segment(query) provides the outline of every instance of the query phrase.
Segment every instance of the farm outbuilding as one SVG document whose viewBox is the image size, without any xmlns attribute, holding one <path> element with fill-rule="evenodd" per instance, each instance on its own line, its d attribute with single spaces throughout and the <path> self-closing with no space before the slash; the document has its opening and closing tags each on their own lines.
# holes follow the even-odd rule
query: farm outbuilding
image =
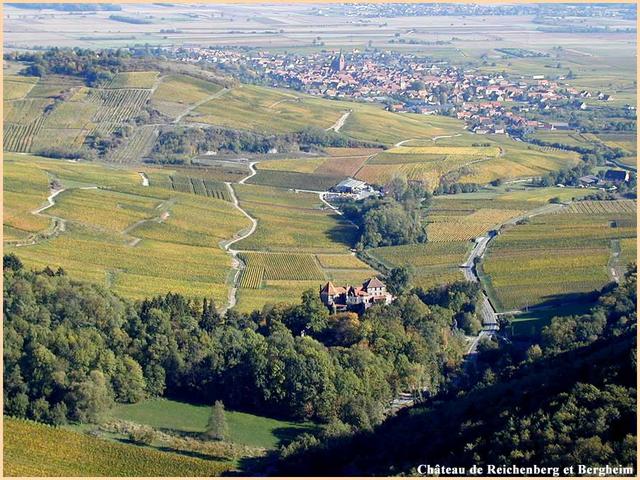
<svg viewBox="0 0 640 480">
<path fill-rule="evenodd" d="M 367 184 L 365 182 L 351 178 L 347 178 L 336 185 L 334 188 L 335 191 L 341 193 L 359 193 L 367 188 Z"/>
<path fill-rule="evenodd" d="M 629 181 L 630 176 L 628 171 L 620 170 L 614 170 L 610 169 L 605 172 L 604 179 L 606 182 L 621 183 Z"/>
</svg>

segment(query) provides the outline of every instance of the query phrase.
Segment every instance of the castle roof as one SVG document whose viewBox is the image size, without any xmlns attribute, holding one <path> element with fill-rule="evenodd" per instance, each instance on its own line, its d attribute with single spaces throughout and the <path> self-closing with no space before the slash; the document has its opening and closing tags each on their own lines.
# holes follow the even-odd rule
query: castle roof
<svg viewBox="0 0 640 480">
<path fill-rule="evenodd" d="M 333 282 L 327 282 L 321 289 L 321 293 L 326 293 L 329 295 L 337 295 L 345 292 L 345 288 L 343 287 L 336 287 L 331 283 Z"/>
<path fill-rule="evenodd" d="M 364 289 L 375 288 L 382 288 L 386 286 L 376 277 L 371 277 L 373 278 L 368 279 L 363 283 L 363 287 Z"/>
</svg>

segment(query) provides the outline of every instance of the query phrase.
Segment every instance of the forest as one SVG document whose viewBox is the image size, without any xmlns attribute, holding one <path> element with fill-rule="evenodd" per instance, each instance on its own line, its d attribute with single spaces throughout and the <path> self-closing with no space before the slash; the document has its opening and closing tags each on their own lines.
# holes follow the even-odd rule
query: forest
<svg viewBox="0 0 640 480">
<path fill-rule="evenodd" d="M 79 48 L 70 49 L 52 48 L 42 52 L 14 52 L 5 54 L 3 59 L 8 60 L 31 63 L 21 72 L 25 75 L 41 77 L 49 74 L 68 75 L 82 78 L 88 86 L 95 86 L 111 79 L 115 73 L 124 69 L 124 59 L 130 57 L 130 53 L 126 50 L 112 50 L 96 51 Z"/>
<path fill-rule="evenodd" d="M 593 466 L 616 465 L 636 467 L 636 386 L 637 272 L 634 264 L 619 286 L 609 285 L 603 289 L 597 304 L 587 315 L 554 318 L 544 330 L 541 339 L 526 350 L 507 342 L 499 346 L 490 340 L 482 343 L 477 365 L 480 381 L 464 382 L 418 406 L 406 409 L 368 433 L 307 435 L 287 447 L 276 463 L 266 470 L 269 474 L 291 475 L 415 475 L 417 466 L 423 464 L 468 468 L 473 465 L 561 466 L 582 464 Z"/>
<path fill-rule="evenodd" d="M 370 429 L 386 417 L 391 401 L 400 391 L 436 395 L 460 367 L 466 343 L 463 335 L 456 325 L 460 311 L 473 302 L 474 291 L 471 284 L 450 285 L 433 292 L 403 293 L 393 305 L 372 307 L 361 317 L 351 313 L 330 314 L 313 290 L 303 292 L 300 304 L 266 305 L 262 310 L 243 315 L 231 309 L 221 318 L 210 299 L 194 300 L 172 293 L 136 302 L 122 299 L 101 286 L 75 281 L 61 269 L 26 270 L 19 258 L 12 254 L 3 257 L 4 291 L 4 414 L 53 424 L 97 422 L 114 402 L 133 403 L 145 398 L 161 396 L 209 405 L 220 399 L 228 408 L 282 418 L 316 421 L 349 429 Z"/>
</svg>

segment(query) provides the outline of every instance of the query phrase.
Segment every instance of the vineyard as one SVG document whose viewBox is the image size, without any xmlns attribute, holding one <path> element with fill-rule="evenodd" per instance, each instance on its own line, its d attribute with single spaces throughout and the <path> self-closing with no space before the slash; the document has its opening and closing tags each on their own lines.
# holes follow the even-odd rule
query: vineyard
<svg viewBox="0 0 640 480">
<path fill-rule="evenodd" d="M 389 268 L 404 266 L 413 269 L 413 284 L 423 288 L 428 288 L 440 284 L 463 279 L 462 274 L 458 268 L 460 264 L 464 262 L 470 250 L 472 243 L 464 241 L 434 242 L 430 241 L 425 244 L 406 245 L 387 247 L 381 247 L 367 250 L 366 253 Z"/>
<path fill-rule="evenodd" d="M 135 118 L 148 100 L 151 90 L 142 88 L 124 88 L 127 82 L 147 86 L 150 72 L 129 72 L 122 77 L 116 76 L 112 82 L 123 87 L 105 89 L 89 88 L 78 83 L 76 79 L 51 75 L 36 83 L 29 77 L 24 77 L 24 81 L 10 81 L 10 95 L 4 99 L 4 137 L 3 146 L 5 151 L 23 152 L 35 152 L 57 147 L 76 149 L 82 147 L 87 135 L 96 132 L 108 135 L 118 126 Z M 153 129 L 149 127 L 137 128 L 121 152 L 114 153 L 114 161 L 123 162 L 132 158 L 137 159 L 149 149 L 153 140 Z M 136 73 L 144 74 L 137 77 Z"/>
<path fill-rule="evenodd" d="M 497 157 L 500 153 L 500 149 L 494 146 L 486 147 L 439 146 L 405 146 L 397 147 L 387 150 L 385 153 L 392 155 L 457 155 L 477 157 Z"/>
<path fill-rule="evenodd" d="M 251 265 L 246 267 L 242 272 L 240 284 L 240 288 L 257 289 L 261 288 L 263 285 L 265 268 L 261 265 Z"/>
<path fill-rule="evenodd" d="M 635 214 L 627 213 L 596 214 L 592 213 L 562 213 L 533 217 L 528 223 L 510 228 L 490 244 L 483 266 L 487 281 L 495 295 L 498 307 L 509 310 L 529 306 L 570 300 L 579 294 L 592 291 L 604 285 L 610 278 L 607 266 L 612 255 L 611 241 L 618 239 L 628 246 L 628 239 L 636 239 Z"/>
<path fill-rule="evenodd" d="M 123 146 L 112 152 L 109 157 L 109 161 L 116 163 L 127 164 L 138 162 L 150 151 L 157 136 L 157 132 L 155 127 L 150 125 L 144 125 L 135 129 L 132 135 Z"/>
<path fill-rule="evenodd" d="M 158 188 L 143 187 L 136 171 L 110 168 L 101 165 L 63 162 L 15 155 L 5 165 L 5 176 L 16 179 L 8 185 L 13 190 L 33 190 L 33 195 L 10 193 L 5 198 L 11 215 L 5 215 L 5 229 L 17 239 L 24 232 L 46 228 L 49 222 L 48 218 L 31 215 L 30 211 L 42 204 L 48 193 L 47 176 L 42 174 L 42 181 L 30 187 L 26 182 L 34 182 L 36 170 L 51 172 L 69 189 L 56 197 L 56 205 L 46 212 L 66 220 L 66 230 L 55 238 L 22 247 L 5 245 L 6 250 L 16 252 L 29 268 L 62 267 L 77 278 L 109 286 L 116 292 L 130 298 L 139 298 L 174 291 L 190 296 L 213 298 L 220 305 L 226 300 L 228 291 L 226 279 L 231 263 L 229 256 L 218 246 L 219 242 L 232 237 L 238 231 L 246 227 L 247 221 L 229 202 L 203 196 L 189 195 Z M 94 185 L 102 187 L 97 189 L 80 189 L 75 186 Z"/>
<path fill-rule="evenodd" d="M 517 217 L 525 213 L 525 210 L 498 209 L 488 208 L 482 208 L 471 213 L 456 216 L 453 219 L 446 216 L 438 216 L 430 217 L 430 222 L 427 226 L 427 232 L 429 240 L 433 242 L 445 242 L 470 240 L 484 235 L 490 230 L 510 219 Z"/>
<path fill-rule="evenodd" d="M 150 185 L 169 189 L 180 192 L 187 193 L 228 201 L 232 200 L 228 189 L 224 183 L 214 180 L 197 177 L 190 177 L 179 175 L 163 175 L 159 174 L 151 177 Z"/>
<path fill-rule="evenodd" d="M 429 138 L 440 135 L 445 135 L 462 130 L 463 123 L 455 119 L 406 113 L 400 114 L 387 111 L 372 105 L 356 104 L 349 107 L 353 110 L 340 132 L 349 136 L 362 140 L 390 145 L 411 138 Z"/>
<path fill-rule="evenodd" d="M 162 113 L 172 118 L 176 117 L 186 110 L 188 106 L 204 100 L 210 96 L 221 91 L 223 87 L 218 84 L 183 75 L 167 75 L 162 78 L 157 88 L 151 98 L 151 105 Z"/>
<path fill-rule="evenodd" d="M 10 152 L 20 152 L 22 153 L 30 151 L 34 138 L 39 132 L 44 120 L 44 117 L 40 117 L 27 125 L 7 123 L 4 124 L 3 141 L 3 150 Z"/>
<path fill-rule="evenodd" d="M 151 89 L 154 85 L 158 77 L 158 72 L 152 71 L 143 71 L 141 72 L 121 72 L 115 75 L 106 87 L 112 89 L 130 88 Z"/>
<path fill-rule="evenodd" d="M 467 133 L 453 136 L 443 136 L 435 140 L 415 140 L 408 142 L 410 146 L 397 146 L 371 157 L 358 172 L 357 177 L 368 182 L 377 183 L 385 183 L 395 175 L 405 176 L 409 179 L 420 180 L 428 184 L 430 188 L 435 188 L 443 176 L 461 183 L 473 183 L 486 184 L 496 179 L 534 177 L 575 164 L 578 160 L 577 155 L 571 152 L 559 151 L 547 152 L 540 148 L 522 144 L 501 136 L 484 136 L 482 146 L 477 145 L 477 138 Z"/>
<path fill-rule="evenodd" d="M 285 254 L 252 252 L 242 252 L 238 255 L 244 263 L 253 271 L 252 275 L 256 274 L 255 269 L 262 269 L 263 273 L 260 277 L 267 281 L 274 280 L 323 280 L 324 276 L 311 254 Z"/>
<path fill-rule="evenodd" d="M 274 187 L 324 191 L 344 179 L 344 176 L 332 175 L 310 174 L 293 172 L 270 170 L 258 170 L 258 173 L 250 179 L 247 183 Z"/>
<path fill-rule="evenodd" d="M 286 133 L 300 130 L 305 127 L 310 125 L 322 128 L 328 128 L 341 117 L 350 104 L 346 102 L 329 101 L 324 99 L 251 85 L 243 85 L 227 92 L 222 99 L 215 98 L 201 105 L 190 115 L 189 120 L 209 124 L 258 132 Z M 246 114 L 251 111 L 251 115 Z"/>
<path fill-rule="evenodd" d="M 277 188 L 247 184 L 234 186 L 241 205 L 250 215 L 258 220 L 257 229 L 252 235 L 236 244 L 234 248 L 241 250 L 248 250 L 301 253 L 344 253 L 353 245 L 356 232 L 354 227 L 331 212 L 326 210 L 316 194 L 298 193 Z"/>
<path fill-rule="evenodd" d="M 3 231 L 5 240 L 21 240 L 29 235 L 46 229 L 51 221 L 47 217 L 32 215 L 31 211 L 44 204 L 49 190 L 49 180 L 45 171 L 30 162 L 15 163 L 10 154 L 4 157 L 3 200 Z"/>
<path fill-rule="evenodd" d="M 144 89 L 93 89 L 87 98 L 88 102 L 98 105 L 98 109 L 92 120 L 97 123 L 106 124 L 108 128 L 115 124 L 120 124 L 135 117 L 148 100 L 150 94 L 150 90 Z M 103 125 L 100 129 L 104 129 Z"/>
<path fill-rule="evenodd" d="M 613 213 L 634 213 L 637 211 L 636 202 L 632 200 L 614 200 L 612 201 L 586 201 L 574 202 L 562 211 L 564 213 L 574 213 L 591 214 L 595 215 Z"/>
<path fill-rule="evenodd" d="M 16 100 L 24 98 L 34 87 L 38 81 L 38 77 L 30 77 L 14 75 L 6 75 L 3 79 L 3 100 L 6 101 Z"/>
<path fill-rule="evenodd" d="M 476 146 L 477 139 L 463 135 L 453 137 L 444 137 L 436 142 L 431 141 L 419 146 L 397 146 L 372 156 L 357 173 L 357 178 L 372 183 L 384 184 L 397 175 L 413 180 L 423 181 L 431 188 L 436 188 L 445 175 L 449 181 L 457 181 L 461 183 L 473 183 L 486 184 L 496 179 L 533 177 L 577 163 L 577 156 L 571 152 L 560 151 L 546 152 L 539 147 L 523 146 L 516 142 L 503 138 L 487 137 L 488 142 L 483 142 L 483 146 Z"/>
<path fill-rule="evenodd" d="M 215 461 L 205 460 L 191 456 L 165 452 L 149 448 L 139 447 L 124 443 L 95 438 L 91 436 L 25 420 L 20 420 L 4 417 L 4 474 L 8 476 L 157 476 L 216 476 L 231 468 L 231 464 Z"/>
<path fill-rule="evenodd" d="M 365 263 L 363 262 L 354 255 L 350 255 L 346 254 L 342 255 L 330 254 L 318 254 L 316 257 L 321 267 L 325 269 L 367 269 L 370 267 Z"/>
</svg>

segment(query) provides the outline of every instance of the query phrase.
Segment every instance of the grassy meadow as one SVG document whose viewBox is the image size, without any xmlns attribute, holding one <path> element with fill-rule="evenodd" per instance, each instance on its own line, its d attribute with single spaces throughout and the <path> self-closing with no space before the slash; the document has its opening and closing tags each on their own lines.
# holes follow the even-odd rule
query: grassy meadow
<svg viewBox="0 0 640 480">
<path fill-rule="evenodd" d="M 109 414 L 112 419 L 123 420 L 152 427 L 161 430 L 171 431 L 181 434 L 190 434 L 203 432 L 207 424 L 211 407 L 206 405 L 196 405 L 165 399 L 151 399 L 132 404 L 121 404 L 114 408 Z M 268 449 L 276 448 L 282 442 L 287 443 L 299 434 L 315 430 L 315 425 L 311 423 L 300 423 L 285 421 L 233 411 L 226 411 L 225 416 L 229 429 L 229 442 Z"/>
</svg>

